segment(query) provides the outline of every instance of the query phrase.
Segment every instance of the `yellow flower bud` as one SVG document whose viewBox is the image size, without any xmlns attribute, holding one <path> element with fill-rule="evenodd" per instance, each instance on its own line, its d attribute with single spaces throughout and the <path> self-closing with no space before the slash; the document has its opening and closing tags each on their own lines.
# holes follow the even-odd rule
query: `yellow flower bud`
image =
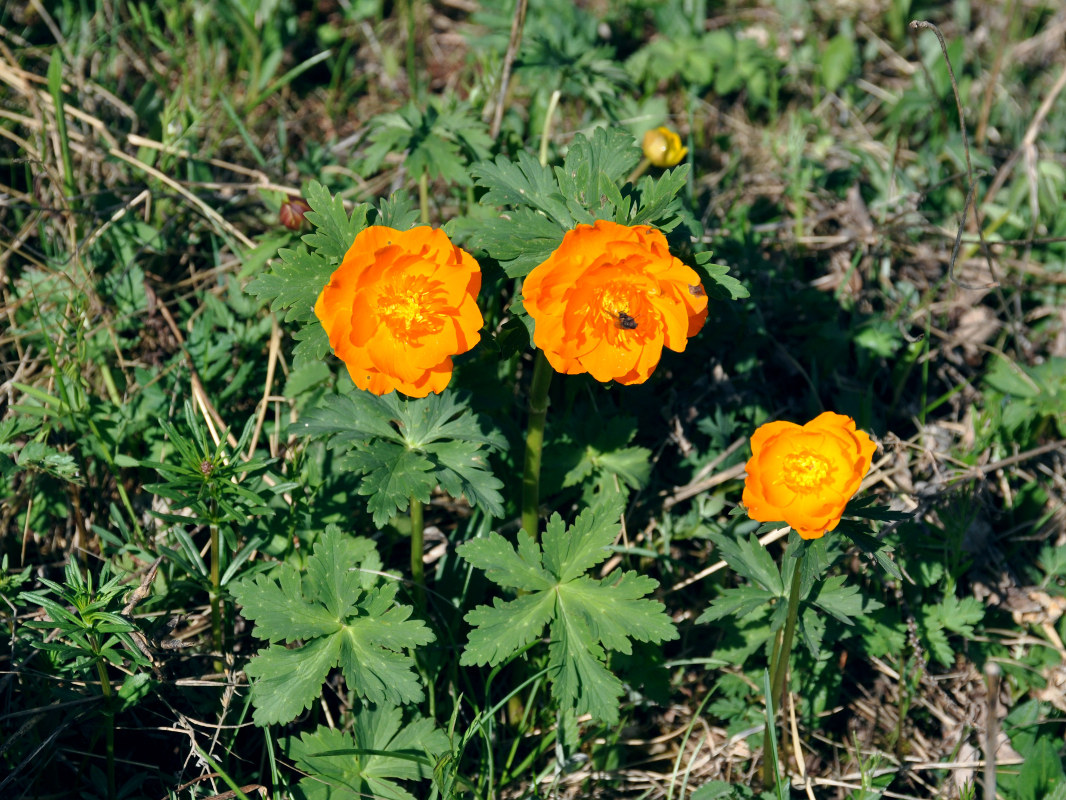
<svg viewBox="0 0 1066 800">
<path fill-rule="evenodd" d="M 671 167 L 679 163 L 688 152 L 686 147 L 682 146 L 679 135 L 664 126 L 648 131 L 644 136 L 642 145 L 644 155 L 653 166 L 660 167 Z"/>
</svg>

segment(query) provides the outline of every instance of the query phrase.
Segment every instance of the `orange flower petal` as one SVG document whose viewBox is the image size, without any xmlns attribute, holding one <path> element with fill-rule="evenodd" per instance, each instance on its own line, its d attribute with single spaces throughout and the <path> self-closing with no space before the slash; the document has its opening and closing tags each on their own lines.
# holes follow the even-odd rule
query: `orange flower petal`
<svg viewBox="0 0 1066 800">
<path fill-rule="evenodd" d="M 355 385 L 379 395 L 395 390 L 416 397 L 443 390 L 450 380 L 453 355 L 468 351 L 479 341 L 483 320 L 475 301 L 482 282 L 479 267 L 471 255 L 453 245 L 444 232 L 424 226 L 405 231 L 375 225 L 361 231 L 315 302 L 315 313 L 325 329 L 335 354 L 344 361 Z"/>
<path fill-rule="evenodd" d="M 701 328 L 706 315 L 706 298 L 695 272 L 671 255 L 663 233 L 647 226 L 627 226 L 601 219 L 592 225 L 580 225 L 565 234 L 558 249 L 526 277 L 523 287 L 524 306 L 535 322 L 534 343 L 543 350 L 555 370 L 567 373 L 589 372 L 598 380 L 637 384 L 648 379 L 657 365 L 664 346 L 679 352 L 686 348 L 688 338 Z"/>
<path fill-rule="evenodd" d="M 854 421 L 846 416 L 827 411 L 802 427 L 785 421 L 767 423 L 756 430 L 751 439 L 752 456 L 747 463 L 743 502 L 751 518 L 763 522 L 784 521 L 805 538 L 817 538 L 838 525 L 847 503 L 870 468 L 876 446 L 865 432 L 856 430 Z"/>
</svg>

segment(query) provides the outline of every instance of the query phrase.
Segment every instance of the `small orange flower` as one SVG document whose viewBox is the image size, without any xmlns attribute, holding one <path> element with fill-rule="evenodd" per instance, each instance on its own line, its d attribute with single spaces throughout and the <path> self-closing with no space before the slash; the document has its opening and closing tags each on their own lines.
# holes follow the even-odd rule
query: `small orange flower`
<svg viewBox="0 0 1066 800">
<path fill-rule="evenodd" d="M 590 373 L 597 380 L 632 384 L 646 381 L 659 362 L 663 346 L 679 352 L 685 349 L 688 339 L 700 330 L 707 316 L 707 295 L 696 272 L 671 254 L 662 232 L 647 226 L 629 227 L 600 219 L 593 225 L 582 224 L 567 232 L 557 250 L 527 275 L 523 288 L 524 306 L 535 321 L 534 344 L 543 350 L 554 370 L 567 374 Z"/>
<path fill-rule="evenodd" d="M 679 163 L 688 152 L 687 147 L 682 146 L 680 138 L 677 133 L 665 127 L 659 127 L 645 132 L 642 144 L 643 153 L 652 165 L 659 167 L 672 167 Z"/>
<path fill-rule="evenodd" d="M 802 427 L 787 421 L 770 422 L 759 427 L 751 438 L 752 456 L 747 463 L 743 502 L 751 519 L 763 522 L 784 521 L 805 539 L 819 538 L 837 526 L 847 502 L 858 490 L 862 480 L 870 468 L 876 446 L 865 432 L 858 430 L 850 417 L 826 411 Z"/>
<path fill-rule="evenodd" d="M 373 225 L 360 232 L 316 302 L 315 313 L 325 329 L 335 354 L 344 361 L 355 385 L 381 396 L 395 389 L 413 397 L 424 397 L 430 392 L 441 393 L 452 375 L 452 356 L 468 351 L 479 341 L 483 318 L 475 302 L 482 281 L 479 266 L 471 255 L 453 245 L 443 231 L 424 226 L 405 231 Z"/>
</svg>

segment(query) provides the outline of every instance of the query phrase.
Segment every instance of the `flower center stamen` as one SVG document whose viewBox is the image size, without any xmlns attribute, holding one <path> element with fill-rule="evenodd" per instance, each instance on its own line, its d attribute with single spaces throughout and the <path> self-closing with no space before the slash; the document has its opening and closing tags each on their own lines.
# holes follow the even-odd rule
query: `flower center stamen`
<svg viewBox="0 0 1066 800">
<path fill-rule="evenodd" d="M 392 283 L 385 287 L 378 297 L 377 308 L 379 316 L 395 337 L 408 341 L 413 335 L 424 333 L 427 327 L 436 327 L 435 315 L 427 314 L 426 311 L 432 292 L 422 285 L 415 285 L 415 281 L 405 280 Z"/>
<path fill-rule="evenodd" d="M 827 483 L 831 476 L 832 468 L 827 459 L 806 449 L 798 452 L 789 454 L 784 460 L 782 468 L 782 477 L 785 484 L 796 492 L 804 492 L 816 489 Z"/>
<path fill-rule="evenodd" d="M 634 313 L 636 306 L 633 287 L 627 286 L 610 285 L 601 290 L 598 300 L 598 305 L 603 316 L 616 328 L 624 330 L 634 330 L 640 325 Z"/>
</svg>

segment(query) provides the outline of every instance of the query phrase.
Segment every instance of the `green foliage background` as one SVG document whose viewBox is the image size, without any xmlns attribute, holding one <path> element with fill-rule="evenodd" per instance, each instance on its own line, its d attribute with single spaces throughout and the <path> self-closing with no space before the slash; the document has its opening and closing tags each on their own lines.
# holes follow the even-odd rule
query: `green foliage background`
<svg viewBox="0 0 1066 800">
<path fill-rule="evenodd" d="M 1066 798 L 1062 737 L 1066 575 L 1066 111 L 1061 59 L 1062 12 L 1055 3 L 891 0 L 870 4 L 687 0 L 529 3 L 505 96 L 500 91 L 516 3 L 324 2 L 61 2 L 0 7 L 0 731 L 0 797 L 384 797 L 786 797 L 757 770 L 769 758 L 818 797 L 991 797 L 992 781 L 977 763 L 994 751 L 998 798 Z M 522 447 L 533 358 L 519 283 L 574 225 L 600 219 L 661 227 L 676 255 L 702 273 L 712 304 L 706 328 L 641 386 L 601 386 L 587 376 L 556 377 L 551 390 L 541 495 L 547 530 L 538 541 L 519 530 Z M 482 265 L 483 343 L 459 359 L 449 391 L 421 402 L 354 392 L 312 311 L 318 290 L 367 223 L 409 228 L 423 219 L 442 227 Z M 792 737 L 766 739 L 765 677 L 795 569 L 797 544 L 746 518 L 739 507 L 748 435 L 768 419 L 806 420 L 827 409 L 849 414 L 882 444 L 866 485 L 838 529 L 808 550 L 785 719 L 794 717 L 804 764 L 797 768 Z M 690 155 L 668 171 L 641 166 L 640 135 L 663 123 L 680 132 Z M 426 511 L 426 590 L 411 585 L 412 502 Z M 300 196 L 310 209 L 299 231 L 283 227 L 280 207 Z M 907 26 L 915 18 L 940 26 L 947 60 L 935 33 Z"/>
</svg>

